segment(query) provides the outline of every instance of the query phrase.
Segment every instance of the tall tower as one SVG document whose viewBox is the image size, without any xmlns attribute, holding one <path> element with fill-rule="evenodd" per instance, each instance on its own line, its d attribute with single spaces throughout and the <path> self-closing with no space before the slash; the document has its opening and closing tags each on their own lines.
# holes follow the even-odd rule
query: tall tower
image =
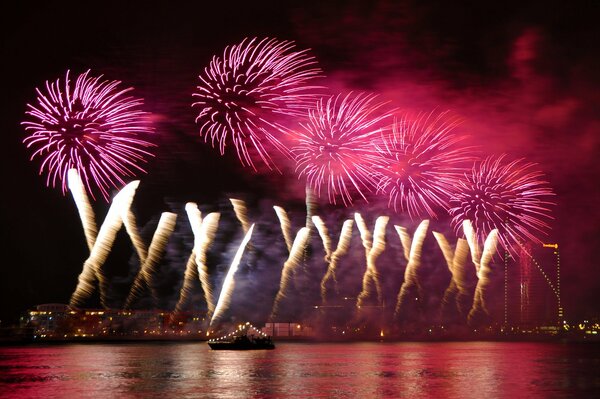
<svg viewBox="0 0 600 399">
<path fill-rule="evenodd" d="M 554 257 L 555 279 L 554 290 L 556 297 L 556 318 L 557 323 L 561 323 L 564 317 L 564 312 L 562 306 L 561 300 L 560 279 L 560 258 L 559 247 L 558 243 L 547 243 L 542 245 L 545 250 L 552 250 Z"/>
<path fill-rule="evenodd" d="M 532 318 L 532 312 L 530 298 L 530 292 L 532 276 L 532 269 L 531 244 L 526 244 L 521 246 L 519 260 L 520 283 L 519 287 L 520 291 L 520 305 L 519 310 L 520 320 L 520 325 L 525 326 L 531 325 L 533 321 Z"/>
</svg>

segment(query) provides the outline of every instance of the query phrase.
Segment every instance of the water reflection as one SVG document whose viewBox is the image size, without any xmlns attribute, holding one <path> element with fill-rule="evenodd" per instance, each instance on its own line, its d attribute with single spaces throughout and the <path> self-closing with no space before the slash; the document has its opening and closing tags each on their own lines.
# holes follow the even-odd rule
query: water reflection
<svg viewBox="0 0 600 399">
<path fill-rule="evenodd" d="M 419 398 L 424 397 L 460 398 L 479 397 L 592 397 L 600 388 L 600 346 L 582 345 L 520 343 L 395 343 L 315 344 L 280 343 L 275 351 L 211 351 L 205 343 L 121 344 L 88 344 L 45 346 L 0 347 L 0 398 L 74 397 L 114 398 L 118 397 L 147 398 L 188 398 L 353 397 Z"/>
</svg>

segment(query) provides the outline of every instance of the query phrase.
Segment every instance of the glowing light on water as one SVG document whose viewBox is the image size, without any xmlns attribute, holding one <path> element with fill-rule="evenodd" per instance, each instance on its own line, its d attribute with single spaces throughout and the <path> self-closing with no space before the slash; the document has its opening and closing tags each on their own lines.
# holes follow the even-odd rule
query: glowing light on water
<svg viewBox="0 0 600 399">
<path fill-rule="evenodd" d="M 408 263 L 405 269 L 404 280 L 399 291 L 395 308 L 394 316 L 397 318 L 405 307 L 409 297 L 412 297 L 415 288 L 419 299 L 423 299 L 422 287 L 419 280 L 418 272 L 421 265 L 422 246 L 429 226 L 429 220 L 423 220 L 416 229 L 412 241 L 406 228 L 401 226 L 394 226 L 400 238 L 404 252 L 404 256 Z"/>
<path fill-rule="evenodd" d="M 67 190 L 68 170 L 76 169 L 88 193 L 93 197 L 96 188 L 108 202 L 110 187 L 119 187 L 125 184 L 124 177 L 133 177 L 144 170 L 139 164 L 145 162 L 152 154 L 147 150 L 154 145 L 138 137 L 153 132 L 149 114 L 140 110 L 143 100 L 127 95 L 133 88 L 120 88 L 121 82 L 102 80 L 102 76 L 92 77 L 89 70 L 77 77 L 73 86 L 67 71 L 64 81 L 46 82 L 45 89 L 37 89 L 37 105 L 27 104 L 29 120 L 22 122 L 29 135 L 23 140 L 27 147 L 33 150 L 31 159 L 41 158 L 40 174 L 47 173 L 46 184 L 54 187 L 60 184 L 64 194 Z"/>
<path fill-rule="evenodd" d="M 305 50 L 297 51 L 294 42 L 266 38 L 261 40 L 245 38 L 241 43 L 226 47 L 222 56 L 215 56 L 199 77 L 200 83 L 194 96 L 196 101 L 192 104 L 200 109 L 196 122 L 205 141 L 211 141 L 213 147 L 218 146 L 221 154 L 225 152 L 227 145 L 233 145 L 242 164 L 254 167 L 254 163 L 258 160 L 270 167 L 275 165 L 269 153 L 271 147 L 286 155 L 288 151 L 279 136 L 288 132 L 285 119 L 291 117 L 306 116 L 306 112 L 316 101 L 319 87 L 308 85 L 313 80 L 321 76 L 316 59 Z"/>
<path fill-rule="evenodd" d="M 233 259 L 229 269 L 223 282 L 221 290 L 214 312 L 210 321 L 210 328 L 223 317 L 223 315 L 228 309 L 231 302 L 231 298 L 235 287 L 235 275 L 237 271 L 246 247 L 250 241 L 254 227 L 254 224 L 252 224 L 245 235 Z"/>
<path fill-rule="evenodd" d="M 335 294 L 339 294 L 338 284 L 336 276 L 337 267 L 340 259 L 348 252 L 352 233 L 353 223 L 351 219 L 344 221 L 337 246 L 333 251 L 331 238 L 328 230 L 325 224 L 319 216 L 313 216 L 312 218 L 313 222 L 317 229 L 322 240 L 326 256 L 324 257 L 327 264 L 327 270 L 320 283 L 321 291 L 322 304 L 326 304 L 327 300 L 327 286 L 329 281 L 333 281 Z"/>
<path fill-rule="evenodd" d="M 358 296 L 356 306 L 359 308 L 364 305 L 365 300 L 371 296 L 373 285 L 375 288 L 377 300 L 377 304 L 381 305 L 383 300 L 381 287 L 379 279 L 379 274 L 376 267 L 376 260 L 385 249 L 385 229 L 389 220 L 388 216 L 379 216 L 376 220 L 373 234 L 369 231 L 363 218 L 359 213 L 355 213 L 355 219 L 365 251 L 366 263 L 366 268 L 362 282 L 362 289 Z"/>
</svg>

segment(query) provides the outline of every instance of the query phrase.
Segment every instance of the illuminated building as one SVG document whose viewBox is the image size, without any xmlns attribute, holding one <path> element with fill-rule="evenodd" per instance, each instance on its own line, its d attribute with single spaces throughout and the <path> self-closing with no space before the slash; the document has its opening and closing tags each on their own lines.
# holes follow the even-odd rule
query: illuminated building
<svg viewBox="0 0 600 399">
<path fill-rule="evenodd" d="M 557 326 L 564 318 L 560 295 L 560 257 L 557 243 L 538 245 L 526 244 L 522 248 L 518 264 L 518 276 L 513 271 L 512 275 L 505 269 L 505 322 L 510 318 L 508 314 L 512 310 L 514 315 L 519 317 L 512 317 L 512 323 L 526 329 L 536 326 Z M 518 294 L 513 284 L 512 290 L 509 281 L 511 277 L 518 278 Z M 518 310 L 513 304 L 511 308 L 509 297 L 518 297 Z M 508 261 L 505 257 L 505 268 L 509 268 Z"/>
</svg>

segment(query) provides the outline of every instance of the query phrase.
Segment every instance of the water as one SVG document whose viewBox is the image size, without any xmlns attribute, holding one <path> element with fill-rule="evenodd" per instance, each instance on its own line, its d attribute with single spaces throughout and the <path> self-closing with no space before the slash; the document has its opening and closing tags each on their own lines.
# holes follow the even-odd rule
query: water
<svg viewBox="0 0 600 399">
<path fill-rule="evenodd" d="M 263 398 L 312 397 L 355 398 L 493 398 L 600 397 L 600 345 L 584 344 L 467 342 L 439 343 L 339 343 L 335 344 L 279 343 L 274 351 L 211 351 L 205 342 L 190 343 L 152 343 L 36 345 L 0 348 L 0 398 Z"/>
</svg>

